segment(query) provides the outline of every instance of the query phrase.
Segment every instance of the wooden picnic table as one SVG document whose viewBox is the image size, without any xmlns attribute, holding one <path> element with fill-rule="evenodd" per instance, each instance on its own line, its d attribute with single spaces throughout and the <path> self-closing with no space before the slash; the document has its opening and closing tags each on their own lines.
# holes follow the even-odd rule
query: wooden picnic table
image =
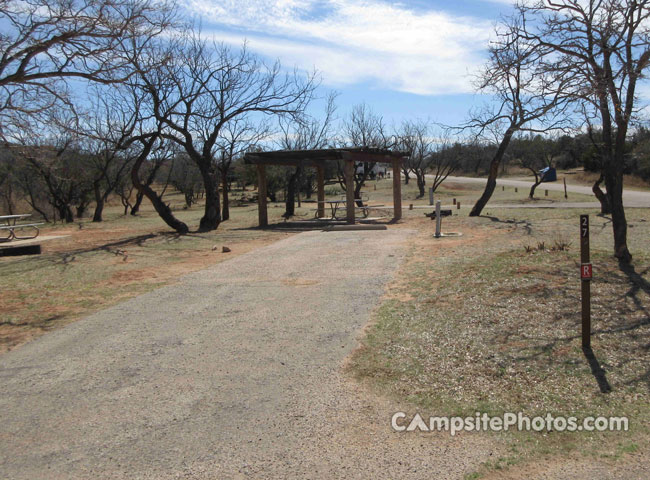
<svg viewBox="0 0 650 480">
<path fill-rule="evenodd" d="M 347 199 L 337 199 L 335 200 L 331 200 L 317 201 L 318 204 L 326 204 L 330 206 L 331 214 L 331 219 L 337 219 L 336 214 L 339 208 L 347 204 Z M 361 209 L 364 218 L 368 217 L 369 213 L 369 206 L 362 203 L 363 207 L 356 207 Z M 355 199 L 355 203 L 367 201 L 363 199 Z M 316 211 L 316 217 L 318 214 L 318 208 Z"/>
<path fill-rule="evenodd" d="M 0 216 L 0 231 L 8 232 L 8 236 L 0 239 L 0 242 L 8 242 L 14 240 L 24 240 L 36 238 L 40 232 L 37 225 L 41 225 L 44 223 L 35 223 L 23 224 L 17 223 L 18 220 L 30 217 L 32 214 L 16 214 L 12 215 L 8 215 Z M 32 229 L 36 232 L 32 235 L 16 235 L 16 230 L 21 230 L 24 229 Z"/>
</svg>

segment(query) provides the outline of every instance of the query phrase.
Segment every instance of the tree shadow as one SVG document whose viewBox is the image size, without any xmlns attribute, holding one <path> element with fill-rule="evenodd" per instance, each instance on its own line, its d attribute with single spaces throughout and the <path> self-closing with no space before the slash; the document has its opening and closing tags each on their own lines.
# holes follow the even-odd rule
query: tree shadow
<svg viewBox="0 0 650 480">
<path fill-rule="evenodd" d="M 612 391 L 612 388 L 607 379 L 605 370 L 601 366 L 593 351 L 591 347 L 583 347 L 582 349 L 585 356 L 591 369 L 592 374 L 596 380 L 601 392 L 604 393 L 608 393 Z"/>
<path fill-rule="evenodd" d="M 532 223 L 527 220 L 502 220 L 498 217 L 487 215 L 481 215 L 480 218 L 486 218 L 496 223 L 500 223 L 510 225 L 514 225 L 516 229 L 517 227 L 521 226 L 525 229 L 527 234 L 530 235 L 532 234 Z"/>
</svg>

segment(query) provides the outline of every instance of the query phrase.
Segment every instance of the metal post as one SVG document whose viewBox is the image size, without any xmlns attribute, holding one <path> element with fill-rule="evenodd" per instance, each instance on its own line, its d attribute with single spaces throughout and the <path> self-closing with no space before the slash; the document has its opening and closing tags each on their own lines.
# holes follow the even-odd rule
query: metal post
<svg viewBox="0 0 650 480">
<path fill-rule="evenodd" d="M 582 348 L 590 348 L 591 324 L 591 310 L 590 305 L 591 301 L 590 286 L 590 281 L 592 274 L 592 267 L 590 263 L 589 228 L 589 215 L 580 215 L 580 236 L 581 258 L 581 282 L 582 304 Z"/>
<path fill-rule="evenodd" d="M 434 205 L 434 194 L 433 187 L 429 187 L 429 203 L 430 205 Z"/>
<path fill-rule="evenodd" d="M 436 202 L 435 210 L 436 214 L 436 228 L 435 237 L 438 238 L 441 236 L 441 203 L 438 199 Z"/>
</svg>

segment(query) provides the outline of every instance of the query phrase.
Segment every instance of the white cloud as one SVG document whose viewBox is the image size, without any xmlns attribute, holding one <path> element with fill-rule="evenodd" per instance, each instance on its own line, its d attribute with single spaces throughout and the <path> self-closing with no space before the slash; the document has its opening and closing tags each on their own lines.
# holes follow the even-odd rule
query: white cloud
<svg viewBox="0 0 650 480">
<path fill-rule="evenodd" d="M 285 65 L 293 65 L 309 70 L 315 67 L 322 73 L 325 83 L 336 86 L 367 82 L 386 88 L 420 94 L 462 93 L 472 91 L 469 73 L 483 62 L 483 53 L 492 29 L 492 23 L 483 19 L 457 17 L 438 11 L 415 11 L 402 4 L 393 4 L 378 0 L 187 0 L 187 9 L 203 19 L 204 32 L 209 31 L 218 39 L 239 45 L 246 37 L 252 49 L 274 58 L 278 56 Z"/>
</svg>

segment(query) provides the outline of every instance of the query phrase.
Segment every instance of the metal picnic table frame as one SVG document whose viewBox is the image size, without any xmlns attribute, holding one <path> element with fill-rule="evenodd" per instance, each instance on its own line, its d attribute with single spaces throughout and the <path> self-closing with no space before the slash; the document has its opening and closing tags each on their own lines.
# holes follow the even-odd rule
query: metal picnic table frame
<svg viewBox="0 0 650 480">
<path fill-rule="evenodd" d="M 9 236 L 5 238 L 0 238 L 1 243 L 11 242 L 13 240 L 26 240 L 36 238 L 40 232 L 38 225 L 42 225 L 42 223 L 22 224 L 17 224 L 16 222 L 21 219 L 27 218 L 31 216 L 31 214 L 16 214 L 12 215 L 8 215 L 0 216 L 0 231 L 9 231 Z M 24 229 L 27 228 L 35 229 L 35 234 L 24 236 L 25 235 L 18 236 L 15 231 Z"/>
</svg>

